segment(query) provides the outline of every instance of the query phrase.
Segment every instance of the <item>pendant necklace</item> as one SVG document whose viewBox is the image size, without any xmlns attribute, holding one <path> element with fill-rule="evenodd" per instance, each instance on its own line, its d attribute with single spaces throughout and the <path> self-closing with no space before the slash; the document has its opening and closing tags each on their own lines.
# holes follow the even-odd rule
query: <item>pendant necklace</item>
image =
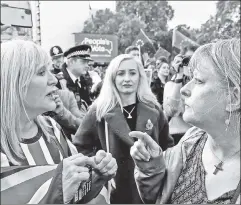
<svg viewBox="0 0 241 205">
<path fill-rule="evenodd" d="M 135 107 L 135 105 L 132 110 L 129 112 L 125 109 L 123 107 L 123 109 L 128 115 L 128 117 L 126 118 L 131 119 L 132 118 L 131 114 L 133 111 Z"/>
<path fill-rule="evenodd" d="M 220 160 L 219 157 L 217 157 L 215 153 L 214 153 L 212 148 L 210 143 L 210 146 L 211 150 L 214 155 L 220 162 L 219 163 L 214 165 L 215 169 L 213 173 L 215 176 L 219 171 L 223 171 L 223 167 L 224 161 L 227 161 L 225 160 L 230 159 L 238 153 L 241 151 L 239 150 L 235 152 L 230 156 L 228 157 L 224 160 Z"/>
</svg>

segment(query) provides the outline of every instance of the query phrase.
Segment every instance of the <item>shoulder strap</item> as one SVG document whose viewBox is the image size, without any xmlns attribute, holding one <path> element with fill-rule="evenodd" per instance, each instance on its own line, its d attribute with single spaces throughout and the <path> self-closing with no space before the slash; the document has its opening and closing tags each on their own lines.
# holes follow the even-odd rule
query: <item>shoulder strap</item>
<svg viewBox="0 0 241 205">
<path fill-rule="evenodd" d="M 240 180 L 234 195 L 232 199 L 231 200 L 231 204 L 235 204 L 240 194 Z"/>
</svg>

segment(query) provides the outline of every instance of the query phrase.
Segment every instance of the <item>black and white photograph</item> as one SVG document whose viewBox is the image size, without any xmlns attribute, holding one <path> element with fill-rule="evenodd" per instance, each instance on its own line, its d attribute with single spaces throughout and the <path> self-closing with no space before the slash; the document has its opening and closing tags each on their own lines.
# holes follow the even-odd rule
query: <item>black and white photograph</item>
<svg viewBox="0 0 241 205">
<path fill-rule="evenodd" d="M 1 118 L 1 204 L 240 204 L 240 63 L 240 0 L 196 1 L 165 1 L 41 1 L 1 1 Z"/>
</svg>

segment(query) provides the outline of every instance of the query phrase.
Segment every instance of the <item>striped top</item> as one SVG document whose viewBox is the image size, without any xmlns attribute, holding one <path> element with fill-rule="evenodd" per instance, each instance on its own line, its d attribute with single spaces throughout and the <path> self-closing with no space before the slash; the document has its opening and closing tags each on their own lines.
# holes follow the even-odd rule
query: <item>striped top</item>
<svg viewBox="0 0 241 205">
<path fill-rule="evenodd" d="M 36 136 L 30 139 L 23 139 L 20 143 L 25 159 L 20 160 L 20 164 L 24 166 L 27 165 L 33 166 L 36 165 L 49 165 L 58 164 L 65 158 L 72 155 L 73 154 L 77 154 L 77 150 L 75 147 L 69 140 L 65 135 L 61 128 L 52 118 L 48 117 L 45 116 L 44 118 L 48 123 L 52 129 L 51 128 L 51 133 L 48 133 L 52 135 L 52 136 L 49 141 L 46 136 L 44 134 L 41 127 L 37 124 L 38 128 L 38 132 L 37 132 Z M 11 166 L 15 165 L 10 162 L 9 161 L 9 165 Z"/>
<path fill-rule="evenodd" d="M 21 166 L 16 166 L 7 160 L 7 156 L 1 151 L 1 203 L 11 204 L 42 203 L 63 203 L 62 190 L 62 166 L 58 166 L 64 158 L 77 153 L 77 151 L 73 144 L 65 137 L 58 124 L 54 120 L 49 117 L 42 117 L 47 122 L 52 136 L 49 141 L 38 124 L 38 132 L 36 136 L 30 139 L 23 139 L 20 143 L 25 158 L 20 162 Z"/>
<path fill-rule="evenodd" d="M 41 129 L 38 125 L 38 131 L 37 135 L 33 138 L 29 139 L 25 139 L 21 141 L 20 145 L 26 158 L 26 159 L 22 161 L 21 165 L 34 165 L 59 164 L 63 159 L 63 154 L 60 149 L 58 145 L 60 144 L 63 149 L 64 149 L 64 153 L 67 153 L 67 157 L 71 155 L 71 153 L 66 140 L 63 135 L 63 133 L 61 130 L 58 141 L 55 140 L 57 139 L 51 138 L 49 142 Z"/>
<path fill-rule="evenodd" d="M 49 131 L 52 136 L 49 142 L 38 124 L 38 134 L 33 138 L 29 139 L 25 139 L 20 142 L 20 145 L 26 158 L 20 162 L 22 166 L 16 166 L 11 163 L 3 152 L 1 152 L 1 204 L 38 204 L 36 203 L 45 204 L 61 204 L 65 203 L 63 198 L 62 175 L 62 171 L 63 167 L 61 161 L 65 158 L 74 154 L 77 154 L 77 150 L 75 147 L 64 134 L 59 125 L 51 118 L 45 116 L 44 118 L 51 129 Z M 89 203 L 105 204 L 110 202 L 108 197 L 107 190 L 104 186 L 98 195 L 93 198 Z M 94 183 L 98 183 L 96 180 Z M 79 198 L 75 200 L 81 199 Z"/>
</svg>

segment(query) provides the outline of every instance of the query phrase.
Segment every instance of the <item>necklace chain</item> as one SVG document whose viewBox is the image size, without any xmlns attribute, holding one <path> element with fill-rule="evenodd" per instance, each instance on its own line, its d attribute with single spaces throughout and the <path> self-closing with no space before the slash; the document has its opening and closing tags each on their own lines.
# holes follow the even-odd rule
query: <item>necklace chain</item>
<svg viewBox="0 0 241 205">
<path fill-rule="evenodd" d="M 225 160 L 226 162 L 226 160 L 231 158 L 237 154 L 239 151 L 240 153 L 240 149 L 233 153 L 225 159 L 223 160 L 222 160 L 215 154 L 211 145 L 211 143 L 209 143 L 210 145 L 211 150 L 215 157 L 220 161 L 224 163 Z"/>
<path fill-rule="evenodd" d="M 134 111 L 135 105 L 129 113 L 124 107 L 123 109 L 128 115 L 127 119 L 128 117 L 129 119 L 132 118 L 131 113 Z"/>
<path fill-rule="evenodd" d="M 214 152 L 212 148 L 211 144 L 209 141 L 211 151 L 214 155 L 220 162 L 219 163 L 214 165 L 215 169 L 213 173 L 215 176 L 218 172 L 219 171 L 223 171 L 223 170 L 222 166 L 224 165 L 224 161 L 227 161 L 225 160 L 230 159 L 238 153 L 240 152 L 240 149 L 233 153 L 225 159 L 221 160 L 220 159 Z"/>
</svg>

